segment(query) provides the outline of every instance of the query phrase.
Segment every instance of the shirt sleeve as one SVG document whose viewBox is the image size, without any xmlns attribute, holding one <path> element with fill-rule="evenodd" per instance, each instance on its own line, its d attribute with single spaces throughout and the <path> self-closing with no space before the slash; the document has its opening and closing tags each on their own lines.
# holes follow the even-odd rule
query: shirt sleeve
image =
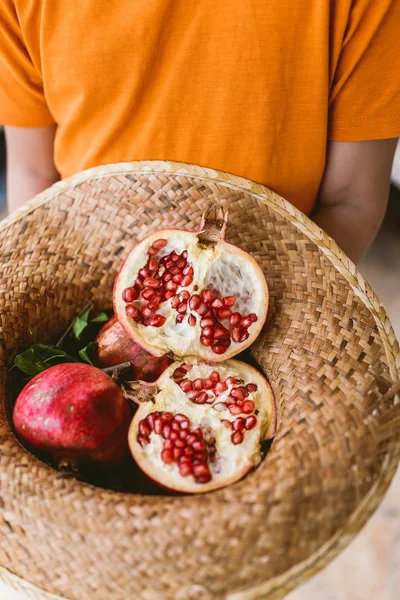
<svg viewBox="0 0 400 600">
<path fill-rule="evenodd" d="M 329 139 L 335 141 L 357 141 L 400 137 L 400 0 L 354 0 L 350 13 L 330 92 L 329 105 Z"/>
<path fill-rule="evenodd" d="M 49 125 L 54 123 L 54 119 L 51 114 L 46 103 L 42 79 L 34 64 L 24 43 L 15 5 L 14 0 L 0 0 L 0 124 L 21 127 L 40 127 Z"/>
</svg>

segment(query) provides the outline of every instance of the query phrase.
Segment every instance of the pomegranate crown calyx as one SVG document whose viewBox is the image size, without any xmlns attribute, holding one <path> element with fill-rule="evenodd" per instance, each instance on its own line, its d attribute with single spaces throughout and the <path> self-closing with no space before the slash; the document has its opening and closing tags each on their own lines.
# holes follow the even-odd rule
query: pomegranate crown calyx
<svg viewBox="0 0 400 600">
<path fill-rule="evenodd" d="M 218 204 L 212 204 L 204 211 L 198 236 L 199 244 L 210 247 L 214 246 L 224 237 L 228 213 L 228 211 Z"/>
</svg>

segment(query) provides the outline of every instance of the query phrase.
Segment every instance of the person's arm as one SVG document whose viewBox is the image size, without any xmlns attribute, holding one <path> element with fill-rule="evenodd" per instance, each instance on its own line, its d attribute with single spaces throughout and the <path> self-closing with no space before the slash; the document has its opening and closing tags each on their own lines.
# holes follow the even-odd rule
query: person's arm
<svg viewBox="0 0 400 600">
<path fill-rule="evenodd" d="M 317 208 L 312 217 L 314 221 L 334 239 L 342 250 L 356 263 L 360 261 L 373 241 L 379 229 L 386 211 L 389 191 L 391 168 L 396 147 L 397 139 L 378 140 L 353 142 L 329 142 L 326 168 L 320 190 Z"/>
<path fill-rule="evenodd" d="M 11 212 L 59 180 L 59 175 L 54 165 L 54 141 L 56 126 L 52 125 L 44 127 L 36 128 L 5 127 L 5 131 L 7 155 L 7 201 L 9 213 Z"/>
</svg>

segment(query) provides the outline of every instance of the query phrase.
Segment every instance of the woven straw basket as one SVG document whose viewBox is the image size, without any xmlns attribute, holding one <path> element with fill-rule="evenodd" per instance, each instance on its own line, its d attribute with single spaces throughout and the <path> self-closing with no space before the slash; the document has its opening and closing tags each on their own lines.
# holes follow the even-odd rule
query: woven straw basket
<svg viewBox="0 0 400 600">
<path fill-rule="evenodd" d="M 384 308 L 350 261 L 319 228 L 280 197 L 260 185 L 216 171 L 176 163 L 146 162 L 99 167 L 57 184 L 0 224 L 1 287 L 0 294 L 0 393 L 2 398 L 0 420 L 0 529 L 0 577 L 30 598 L 66 598 L 72 600 L 277 600 L 329 562 L 359 532 L 382 498 L 398 464 L 400 412 L 396 383 L 400 378 L 399 348 Z M 266 460 L 243 481 L 214 493 L 198 496 L 146 496 L 110 491 L 63 477 L 20 447 L 10 428 L 6 370 L 17 351 L 29 345 L 28 325 L 38 330 L 38 340 L 53 340 L 92 295 L 100 308 L 110 308 L 113 280 L 127 252 L 151 231 L 171 227 L 195 229 L 209 200 L 218 200 L 230 208 L 227 239 L 252 253 L 263 268 L 269 282 L 271 298 L 268 322 L 251 352 L 272 383 L 278 402 L 278 432 Z"/>
</svg>

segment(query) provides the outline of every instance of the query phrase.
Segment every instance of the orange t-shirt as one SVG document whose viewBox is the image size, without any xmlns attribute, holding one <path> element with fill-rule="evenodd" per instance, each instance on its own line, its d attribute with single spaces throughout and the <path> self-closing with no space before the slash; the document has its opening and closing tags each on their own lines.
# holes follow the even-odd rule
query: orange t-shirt
<svg viewBox="0 0 400 600">
<path fill-rule="evenodd" d="M 99 164 L 146 159 L 165 159 L 193 163 L 230 172 L 268 185 L 307 213 L 315 202 L 324 169 L 327 140 L 351 141 L 392 137 L 400 135 L 400 0 L 96 0 L 75 3 L 62 0 L 0 0 L 0 123 L 25 127 L 37 127 L 56 123 L 55 162 L 62 177 Z"/>
</svg>

